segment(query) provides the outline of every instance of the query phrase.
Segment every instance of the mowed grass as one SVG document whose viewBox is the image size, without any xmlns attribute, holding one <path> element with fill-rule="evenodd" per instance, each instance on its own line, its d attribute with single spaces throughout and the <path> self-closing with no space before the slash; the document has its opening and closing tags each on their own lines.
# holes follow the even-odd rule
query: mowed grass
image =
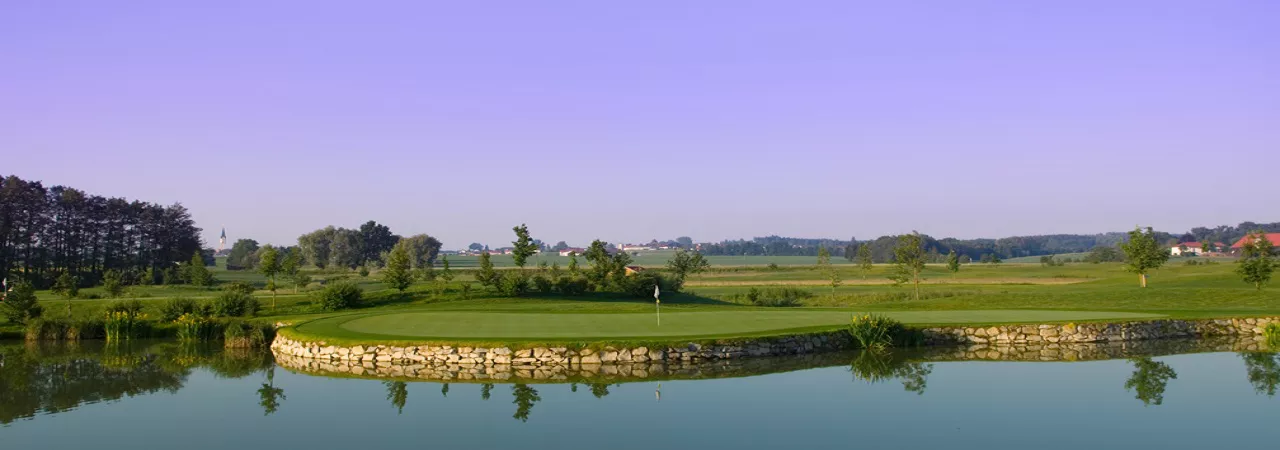
<svg viewBox="0 0 1280 450">
<path fill-rule="evenodd" d="M 348 339 L 385 340 L 541 340 L 545 341 L 564 340 L 676 338 L 719 338 L 838 328 L 847 325 L 855 311 L 827 309 L 757 309 L 743 309 L 694 312 L 669 312 L 660 316 L 655 313 L 527 313 L 460 311 L 409 311 L 387 314 L 351 315 L 320 319 L 302 324 L 296 328 L 304 334 L 330 336 Z M 1091 311 L 990 310 L 986 311 L 898 311 L 883 314 L 908 324 L 999 323 L 1085 321 L 1109 319 L 1141 319 L 1163 317 L 1155 314 Z"/>
</svg>

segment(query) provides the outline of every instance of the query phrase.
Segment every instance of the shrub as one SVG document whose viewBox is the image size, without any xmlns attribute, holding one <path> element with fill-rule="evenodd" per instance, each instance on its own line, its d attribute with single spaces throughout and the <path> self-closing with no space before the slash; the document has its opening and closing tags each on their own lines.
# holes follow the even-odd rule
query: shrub
<svg viewBox="0 0 1280 450">
<path fill-rule="evenodd" d="M 51 288 L 52 293 L 68 298 L 74 298 L 78 296 L 79 283 L 79 279 L 68 272 L 63 272 L 55 281 Z"/>
<path fill-rule="evenodd" d="M 225 291 L 233 291 L 251 295 L 256 289 L 253 285 L 243 282 L 233 282 L 225 284 L 222 289 Z"/>
<path fill-rule="evenodd" d="M 554 290 L 564 295 L 577 296 L 584 295 L 589 289 L 589 284 L 588 280 L 582 277 L 561 277 L 556 280 Z"/>
<path fill-rule="evenodd" d="M 505 273 L 500 273 L 495 277 L 496 285 L 500 294 L 510 297 L 518 297 L 523 296 L 529 292 L 529 277 L 521 271 L 509 271 Z"/>
<path fill-rule="evenodd" d="M 163 322 L 174 322 L 184 315 L 196 313 L 199 307 L 196 301 L 186 298 L 172 298 L 162 303 L 159 308 L 159 319 Z"/>
<path fill-rule="evenodd" d="M 537 274 L 532 279 L 534 287 L 540 294 L 552 294 L 554 287 L 554 283 L 550 278 L 541 274 Z"/>
<path fill-rule="evenodd" d="M 214 316 L 221 317 L 229 317 L 252 316 L 259 310 L 259 302 L 255 297 L 241 290 L 235 289 L 229 289 L 222 292 L 214 298 L 211 304 L 211 311 Z"/>
<path fill-rule="evenodd" d="M 370 273 L 369 267 L 365 266 L 361 266 L 358 272 L 361 277 L 368 277 Z"/>
<path fill-rule="evenodd" d="M 464 282 L 461 286 L 461 292 L 464 299 L 470 299 L 471 292 L 472 288 L 471 284 L 468 282 Z"/>
<path fill-rule="evenodd" d="M 0 311 L 10 322 L 18 324 L 25 324 L 30 320 L 40 317 L 44 309 L 38 302 L 33 287 L 27 282 L 19 281 L 14 284 L 11 291 L 5 296 L 4 301 L 0 302 Z"/>
<path fill-rule="evenodd" d="M 103 276 L 103 287 L 109 297 L 119 297 L 122 295 L 124 288 L 123 278 L 120 272 L 113 270 L 107 270 Z"/>
<path fill-rule="evenodd" d="M 883 350 L 893 345 L 895 341 L 905 334 L 905 328 L 899 321 L 883 316 L 871 314 L 858 316 L 854 316 L 848 329 L 850 334 L 861 348 L 877 351 Z"/>
<path fill-rule="evenodd" d="M 1264 330 L 1264 335 L 1269 347 L 1274 350 L 1280 350 L 1280 323 L 1270 323 Z"/>
<path fill-rule="evenodd" d="M 775 271 L 779 270 L 779 266 L 775 263 L 771 262 L 767 266 L 769 270 L 774 271 Z"/>
<path fill-rule="evenodd" d="M 56 341 L 60 340 L 75 341 L 83 339 L 96 339 L 104 337 L 103 326 L 102 322 L 91 320 L 45 319 L 34 319 L 29 322 L 25 330 L 25 339 L 29 341 Z"/>
<path fill-rule="evenodd" d="M 654 271 L 645 271 L 623 277 L 619 282 L 618 288 L 623 292 L 631 296 L 639 298 L 652 298 L 656 286 L 660 287 L 662 291 L 671 292 L 678 292 L 679 288 Z"/>
<path fill-rule="evenodd" d="M 324 311 L 334 311 L 346 309 L 354 307 L 358 305 L 362 298 L 362 291 L 353 283 L 345 281 L 338 281 L 340 282 L 329 283 L 318 293 L 317 302 Z"/>
<path fill-rule="evenodd" d="M 755 306 L 776 307 L 786 307 L 801 306 L 801 300 L 813 297 L 813 293 L 803 289 L 791 287 L 779 286 L 762 289 L 753 287 L 749 289 L 747 293 L 733 296 L 733 300 L 743 299 L 748 303 Z"/>
</svg>

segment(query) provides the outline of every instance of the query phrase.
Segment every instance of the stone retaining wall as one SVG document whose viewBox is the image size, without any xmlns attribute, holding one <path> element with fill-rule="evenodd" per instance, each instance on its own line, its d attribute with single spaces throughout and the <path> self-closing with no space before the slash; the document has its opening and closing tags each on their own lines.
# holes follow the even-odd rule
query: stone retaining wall
<svg viewBox="0 0 1280 450">
<path fill-rule="evenodd" d="M 521 349 L 442 345 L 398 346 L 375 345 L 343 347 L 328 345 L 324 342 L 301 342 L 279 334 L 270 345 L 274 354 L 331 361 L 348 361 L 395 364 L 452 364 L 537 366 L 548 365 L 617 363 L 628 362 L 643 363 L 647 362 L 712 360 L 756 356 L 796 355 L 832 351 L 851 347 L 848 333 L 841 331 L 792 336 L 763 338 L 712 344 L 691 343 L 679 346 L 625 348 L 621 347 L 588 348 L 544 347 Z"/>
<path fill-rule="evenodd" d="M 718 360 L 745 357 L 809 354 L 853 348 L 853 343 L 847 332 L 836 331 L 793 336 L 772 337 L 657 347 L 616 347 L 592 348 L 544 347 L 522 349 L 443 345 L 398 346 L 378 345 L 333 346 L 322 341 L 302 342 L 278 334 L 270 346 L 274 354 L 325 361 L 345 361 L 378 365 L 450 364 L 488 366 L 503 365 L 536 367 L 540 366 L 563 365 Z M 1258 336 L 1269 323 L 1280 323 L 1280 317 L 1198 320 L 1169 320 L 1053 325 L 1014 325 L 983 327 L 937 327 L 920 330 L 927 345 L 962 345 L 985 344 L 1020 345 L 1045 345 L 1063 343 L 1103 343 L 1175 338 L 1238 337 Z"/>
<path fill-rule="evenodd" d="M 1267 324 L 1280 323 L 1280 317 L 1248 318 L 1193 320 L 1179 320 L 1175 319 L 1113 323 L 1092 323 L 1056 325 L 1014 325 L 983 327 L 938 327 L 921 330 L 928 345 L 978 344 L 1033 344 L 1118 342 L 1157 339 L 1230 336 L 1244 337 L 1262 335 Z"/>
</svg>

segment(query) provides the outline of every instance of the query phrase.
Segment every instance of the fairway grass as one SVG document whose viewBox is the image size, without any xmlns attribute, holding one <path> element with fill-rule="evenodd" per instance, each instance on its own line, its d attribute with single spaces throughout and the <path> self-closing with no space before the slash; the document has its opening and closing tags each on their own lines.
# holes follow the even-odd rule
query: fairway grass
<svg viewBox="0 0 1280 450">
<path fill-rule="evenodd" d="M 661 314 L 661 326 L 655 313 L 503 313 L 452 311 L 405 311 L 392 314 L 354 314 L 320 319 L 304 323 L 296 327 L 299 332 L 312 336 L 328 336 L 346 340 L 387 341 L 556 341 L 708 339 L 755 336 L 836 329 L 848 324 L 852 316 L 864 311 L 828 309 L 770 310 L 679 312 Z M 908 324 L 1033 323 L 1077 321 L 1151 319 L 1164 317 L 1158 314 L 1095 311 L 994 310 L 955 311 L 896 311 L 880 313 Z"/>
</svg>

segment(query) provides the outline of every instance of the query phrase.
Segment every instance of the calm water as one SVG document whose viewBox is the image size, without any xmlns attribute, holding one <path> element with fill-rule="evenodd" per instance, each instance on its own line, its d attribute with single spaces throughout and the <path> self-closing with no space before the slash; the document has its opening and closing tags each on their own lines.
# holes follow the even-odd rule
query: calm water
<svg viewBox="0 0 1280 450">
<path fill-rule="evenodd" d="M 987 448 L 1010 445 L 1044 448 L 1270 448 L 1280 442 L 1280 359 L 1275 354 L 1221 352 L 1144 356 L 1085 362 L 942 361 L 935 355 L 827 355 L 801 362 L 781 360 L 750 366 L 761 375 L 709 379 L 619 380 L 609 383 L 474 384 L 336 378 L 298 373 L 276 366 L 268 353 L 225 353 L 157 343 L 113 350 L 86 344 L 77 349 L 0 345 L 0 449 L 125 448 L 242 449 L 253 448 L 555 448 L 655 449 L 660 448 Z"/>
</svg>

